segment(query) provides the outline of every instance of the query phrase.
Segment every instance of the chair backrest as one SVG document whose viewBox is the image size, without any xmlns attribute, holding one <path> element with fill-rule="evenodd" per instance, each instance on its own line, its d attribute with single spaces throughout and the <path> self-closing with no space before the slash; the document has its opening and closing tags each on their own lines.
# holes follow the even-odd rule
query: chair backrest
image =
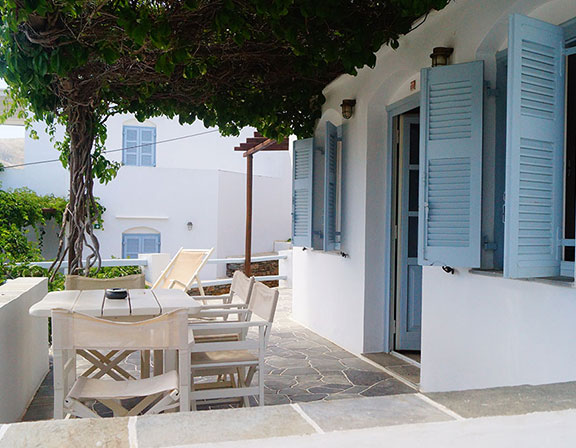
<svg viewBox="0 0 576 448">
<path fill-rule="evenodd" d="M 65 290 L 96 290 L 112 288 L 141 289 L 145 288 L 145 274 L 134 274 L 126 276 L 113 278 L 100 279 L 76 275 L 67 275 L 65 279 Z"/>
<path fill-rule="evenodd" d="M 238 270 L 233 273 L 233 278 L 230 290 L 230 294 L 234 297 L 238 297 L 241 301 L 245 303 L 249 303 L 250 301 L 254 283 L 255 282 L 254 277 L 249 277 L 245 275 L 242 271 Z"/>
<path fill-rule="evenodd" d="M 161 274 L 152 287 L 152 289 L 160 288 L 167 289 L 178 289 L 186 291 L 189 290 L 194 281 L 212 253 L 214 248 L 201 250 L 193 249 L 187 249 L 181 248 Z"/>
<path fill-rule="evenodd" d="M 183 350 L 188 348 L 188 319 L 187 310 L 179 309 L 148 320 L 137 322 L 120 322 L 105 320 L 66 310 L 52 310 L 52 326 L 57 330 L 53 332 L 53 348 L 57 350 L 78 349 L 122 349 L 129 350 L 162 349 Z"/>
<path fill-rule="evenodd" d="M 262 283 L 256 281 L 253 286 L 250 302 L 248 308 L 254 316 L 255 315 L 268 322 L 273 322 L 274 317 L 278 301 L 279 291 L 268 287 Z"/>
</svg>

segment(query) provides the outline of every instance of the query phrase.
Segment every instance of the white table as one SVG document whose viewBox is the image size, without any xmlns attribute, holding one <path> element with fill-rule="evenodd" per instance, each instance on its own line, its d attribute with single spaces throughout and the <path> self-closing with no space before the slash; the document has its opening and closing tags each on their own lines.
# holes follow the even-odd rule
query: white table
<svg viewBox="0 0 576 448">
<path fill-rule="evenodd" d="M 50 292 L 39 302 L 32 306 L 29 310 L 30 315 L 43 318 L 51 317 L 52 309 L 63 309 L 105 319 L 127 321 L 134 321 L 148 319 L 178 309 L 188 309 L 189 315 L 194 315 L 200 311 L 201 304 L 181 290 L 165 289 L 129 289 L 127 299 L 114 300 L 105 298 L 105 290 L 73 290 Z M 93 367 L 84 373 L 89 375 L 97 371 L 100 376 L 104 373 L 115 379 L 126 379 L 120 377 L 128 374 L 117 364 L 131 352 L 116 351 L 103 355 L 95 351 L 79 351 L 81 355 L 93 363 Z M 167 353 L 165 361 L 162 351 L 154 351 L 154 374 L 161 374 L 166 363 L 166 369 L 175 368 L 176 358 L 173 353 Z M 64 394 L 55 392 L 61 388 L 56 385 L 64 380 L 60 378 L 55 369 L 54 373 L 55 393 L 55 418 L 62 418 L 62 414 Z M 142 353 L 141 378 L 149 377 L 150 353 Z M 64 365 L 66 360 L 61 360 Z"/>
<path fill-rule="evenodd" d="M 175 310 L 184 308 L 189 310 L 189 314 L 193 315 L 200 311 L 201 304 L 188 295 L 184 291 L 172 289 L 130 289 L 128 293 L 128 299 L 113 300 L 105 298 L 105 290 L 74 290 L 50 292 L 42 300 L 31 307 L 29 313 L 33 316 L 46 318 L 51 316 L 51 311 L 55 309 L 62 309 L 85 314 L 95 317 L 123 320 L 142 320 Z"/>
</svg>

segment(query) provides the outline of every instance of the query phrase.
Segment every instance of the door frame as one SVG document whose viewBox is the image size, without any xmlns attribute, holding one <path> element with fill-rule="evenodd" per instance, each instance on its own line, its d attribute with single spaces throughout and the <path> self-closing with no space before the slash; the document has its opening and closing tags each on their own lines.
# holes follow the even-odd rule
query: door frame
<svg viewBox="0 0 576 448">
<path fill-rule="evenodd" d="M 396 280 L 395 275 L 393 252 L 395 242 L 394 235 L 393 211 L 396 178 L 395 177 L 395 147 L 396 139 L 394 127 L 395 118 L 420 106 L 420 91 L 409 96 L 386 107 L 387 117 L 387 125 L 386 164 L 385 168 L 387 181 L 385 187 L 385 213 L 386 217 L 384 229 L 385 249 L 384 259 L 385 273 L 383 281 L 384 299 L 384 315 L 383 317 L 385 325 L 384 332 L 385 336 L 384 345 L 384 352 L 388 353 L 392 351 L 394 346 L 394 323 L 395 297 L 391 294 L 392 288 Z"/>
</svg>

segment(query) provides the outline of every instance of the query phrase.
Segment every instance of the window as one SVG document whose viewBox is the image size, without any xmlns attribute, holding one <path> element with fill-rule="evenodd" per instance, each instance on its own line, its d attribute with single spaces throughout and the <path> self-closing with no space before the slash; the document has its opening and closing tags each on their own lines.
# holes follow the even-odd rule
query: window
<svg viewBox="0 0 576 448">
<path fill-rule="evenodd" d="M 127 259 L 137 259 L 139 254 L 156 253 L 160 253 L 160 234 L 136 234 L 126 233 L 122 235 L 122 258 Z"/>
<path fill-rule="evenodd" d="M 576 190 L 574 168 L 575 155 L 573 126 L 565 126 L 566 119 L 574 120 L 575 71 L 572 50 L 567 50 L 563 28 L 517 14 L 510 18 L 507 80 L 506 133 L 506 181 L 504 237 L 504 276 L 514 278 L 574 276 L 574 230 L 575 214 L 574 199 Z"/>
<path fill-rule="evenodd" d="M 135 166 L 155 166 L 156 162 L 156 130 L 154 127 L 132 126 L 123 126 L 123 164 Z"/>
<path fill-rule="evenodd" d="M 292 236 L 294 246 L 307 247 L 321 249 L 325 251 L 339 251 L 341 244 L 341 195 L 342 173 L 342 126 L 338 127 L 327 121 L 324 148 L 318 147 L 317 142 L 312 138 L 295 141 L 293 147 L 293 207 Z"/>
</svg>

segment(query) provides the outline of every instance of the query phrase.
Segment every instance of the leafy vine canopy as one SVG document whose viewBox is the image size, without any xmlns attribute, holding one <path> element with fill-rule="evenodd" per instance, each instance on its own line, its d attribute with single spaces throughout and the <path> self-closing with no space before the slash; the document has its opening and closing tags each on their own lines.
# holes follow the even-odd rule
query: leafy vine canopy
<svg viewBox="0 0 576 448">
<path fill-rule="evenodd" d="M 140 120 L 159 115 L 178 116 L 181 123 L 190 123 L 199 118 L 207 126 L 218 126 L 223 134 L 235 134 L 243 127 L 252 125 L 268 137 L 277 138 L 291 134 L 303 136 L 311 134 L 323 102 L 322 89 L 340 74 L 353 74 L 364 65 L 375 66 L 375 52 L 383 45 L 397 46 L 399 37 L 409 32 L 417 21 L 433 9 L 442 9 L 449 0 L 89 0 L 0 0 L 1 27 L 0 38 L 0 74 L 9 85 L 9 92 L 34 114 L 34 118 L 50 123 L 59 118 L 67 119 L 72 105 L 89 106 L 100 120 L 113 113 L 134 113 Z M 97 135 L 105 135 L 105 129 L 97 129 Z"/>
</svg>

